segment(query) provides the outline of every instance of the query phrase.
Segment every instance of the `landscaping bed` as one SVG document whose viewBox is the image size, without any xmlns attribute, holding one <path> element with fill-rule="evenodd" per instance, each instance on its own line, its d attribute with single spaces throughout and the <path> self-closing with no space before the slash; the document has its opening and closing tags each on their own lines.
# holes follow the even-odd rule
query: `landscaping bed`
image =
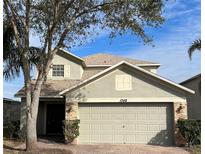
<svg viewBox="0 0 205 154">
<path fill-rule="evenodd" d="M 44 148 L 39 148 L 29 152 L 24 150 L 26 149 L 25 148 L 21 148 L 21 145 L 24 144 L 24 143 L 17 140 L 4 139 L 3 144 L 3 150 L 4 154 L 74 154 L 68 149 L 62 149 L 54 148 L 50 148 L 42 149 Z"/>
</svg>

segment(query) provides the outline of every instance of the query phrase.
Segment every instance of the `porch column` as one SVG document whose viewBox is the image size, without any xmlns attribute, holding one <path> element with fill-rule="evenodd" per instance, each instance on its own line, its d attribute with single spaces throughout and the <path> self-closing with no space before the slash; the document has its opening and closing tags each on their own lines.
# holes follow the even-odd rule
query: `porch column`
<svg viewBox="0 0 205 154">
<path fill-rule="evenodd" d="M 187 102 L 174 102 L 173 107 L 174 105 L 174 133 L 175 145 L 180 146 L 185 145 L 186 143 L 186 141 L 179 131 L 179 130 L 180 129 L 176 128 L 177 120 L 180 119 L 187 119 Z"/>
<path fill-rule="evenodd" d="M 74 120 L 79 119 L 78 104 L 78 102 L 71 102 L 66 99 L 65 108 L 65 120 Z M 78 138 L 76 138 L 76 140 L 75 138 L 71 144 L 77 144 L 78 142 Z"/>
</svg>

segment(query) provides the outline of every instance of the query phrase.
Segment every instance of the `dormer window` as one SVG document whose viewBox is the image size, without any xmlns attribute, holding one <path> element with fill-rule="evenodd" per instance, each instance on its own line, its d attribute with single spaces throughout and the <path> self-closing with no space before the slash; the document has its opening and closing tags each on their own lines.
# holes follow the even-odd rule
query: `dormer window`
<svg viewBox="0 0 205 154">
<path fill-rule="evenodd" d="M 116 80 L 116 90 L 122 91 L 125 90 L 132 90 L 132 77 L 129 75 L 116 75 L 115 82 Z"/>
<path fill-rule="evenodd" d="M 52 75 L 55 77 L 64 77 L 64 65 L 53 65 L 52 71 Z"/>
</svg>

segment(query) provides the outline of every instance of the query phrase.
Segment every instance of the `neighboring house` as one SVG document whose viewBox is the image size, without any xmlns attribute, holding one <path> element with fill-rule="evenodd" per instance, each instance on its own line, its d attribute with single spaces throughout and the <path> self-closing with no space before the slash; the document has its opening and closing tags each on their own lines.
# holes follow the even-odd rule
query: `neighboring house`
<svg viewBox="0 0 205 154">
<path fill-rule="evenodd" d="M 187 98 L 187 102 L 188 118 L 190 119 L 194 119 L 201 120 L 201 74 L 199 74 L 186 80 L 180 83 L 182 85 L 186 87 L 194 90 L 195 92 L 195 94 L 193 95 L 188 95 Z"/>
<path fill-rule="evenodd" d="M 7 122 L 12 122 L 19 121 L 20 119 L 21 106 L 21 102 L 19 101 L 14 100 L 7 98 L 3 98 L 3 123 L 4 127 L 9 123 Z"/>
<path fill-rule="evenodd" d="M 37 124 L 37 131 L 39 135 L 49 135 L 62 133 L 62 120 L 69 120 L 80 119 L 80 136 L 73 143 L 80 144 L 111 143 L 119 143 L 123 144 L 138 143 L 168 145 L 179 144 L 179 139 L 175 129 L 175 123 L 180 118 L 187 118 L 186 98 L 187 94 L 193 94 L 194 91 L 173 82 L 156 74 L 160 64 L 106 54 L 97 54 L 81 58 L 61 49 L 54 58 L 52 68 L 49 73 L 46 81 L 42 88 L 40 100 Z M 21 121 L 21 125 L 25 125 L 25 102 L 24 87 L 15 95 L 21 98 L 22 102 Z"/>
</svg>

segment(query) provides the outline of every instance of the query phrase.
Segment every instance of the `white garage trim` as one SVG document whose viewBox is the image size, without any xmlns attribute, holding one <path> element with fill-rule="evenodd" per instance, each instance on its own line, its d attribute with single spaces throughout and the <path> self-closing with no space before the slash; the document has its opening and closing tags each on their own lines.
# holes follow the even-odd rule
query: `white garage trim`
<svg viewBox="0 0 205 154">
<path fill-rule="evenodd" d="M 145 97 L 129 98 L 124 97 L 122 98 L 87 98 L 85 99 L 81 98 L 79 99 L 67 98 L 67 101 L 71 102 L 74 101 L 74 102 L 76 101 L 80 103 L 88 103 L 92 102 L 99 103 L 103 102 L 107 103 L 114 102 L 122 102 L 122 100 L 126 100 L 128 102 L 186 102 L 186 98 L 174 97 Z"/>
</svg>

